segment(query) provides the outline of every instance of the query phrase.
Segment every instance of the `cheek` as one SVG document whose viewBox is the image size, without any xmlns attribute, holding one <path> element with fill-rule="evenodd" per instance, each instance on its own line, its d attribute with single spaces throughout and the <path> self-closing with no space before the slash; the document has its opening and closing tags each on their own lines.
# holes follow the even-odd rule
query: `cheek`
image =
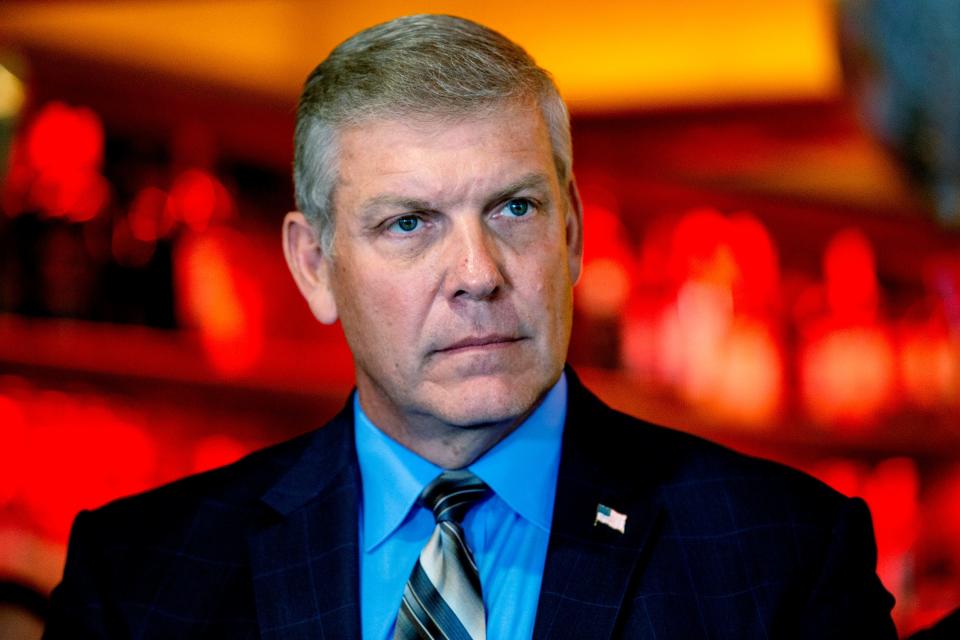
<svg viewBox="0 0 960 640">
<path fill-rule="evenodd" d="M 419 311 L 422 307 L 422 292 L 415 286 L 417 279 L 392 269 L 358 269 L 345 269 L 337 274 L 341 285 L 337 288 L 338 308 L 343 310 L 340 315 L 343 328 L 353 348 L 360 351 L 386 353 L 396 351 L 406 345 L 414 344 L 422 323 Z M 359 273 L 368 274 L 362 278 L 350 276 Z"/>
<path fill-rule="evenodd" d="M 565 256 L 558 251 L 539 256 L 521 266 L 524 283 L 520 288 L 524 293 L 525 315 L 536 317 L 540 322 L 560 322 L 567 312 L 565 309 L 572 303 L 571 288 Z"/>
</svg>

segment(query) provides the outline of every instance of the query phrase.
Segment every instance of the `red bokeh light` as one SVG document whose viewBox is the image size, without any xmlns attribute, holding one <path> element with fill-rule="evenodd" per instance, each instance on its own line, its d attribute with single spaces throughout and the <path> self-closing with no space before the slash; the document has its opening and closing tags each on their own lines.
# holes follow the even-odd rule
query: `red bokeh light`
<svg viewBox="0 0 960 640">
<path fill-rule="evenodd" d="M 668 265 L 668 273 L 672 282 L 679 285 L 689 279 L 702 280 L 724 286 L 731 285 L 735 277 L 732 251 L 727 241 L 729 233 L 729 220 L 714 209 L 700 209 L 684 214 L 674 228 Z"/>
<path fill-rule="evenodd" d="M 52 217 L 63 217 L 75 222 L 85 222 L 95 218 L 109 200 L 109 185 L 103 177 L 94 171 L 80 170 L 74 170 L 56 174 L 40 174 L 34 182 L 31 191 L 31 202 Z"/>
<path fill-rule="evenodd" d="M 818 462 L 809 471 L 844 495 L 862 497 L 870 509 L 877 544 L 878 560 L 877 571 L 886 588 L 898 596 L 898 606 L 894 611 L 895 621 L 902 632 L 906 629 L 915 629 L 918 621 L 911 601 L 917 582 L 915 558 L 918 551 L 918 535 L 921 529 L 920 498 L 920 471 L 915 461 L 905 457 L 896 457 L 883 460 L 872 466 L 862 460 L 844 459 L 829 459 Z"/>
<path fill-rule="evenodd" d="M 831 458 L 819 462 L 811 469 L 811 473 L 836 490 L 847 496 L 863 496 L 863 487 L 869 472 L 869 468 L 865 463 L 843 458 Z"/>
<path fill-rule="evenodd" d="M 121 416 L 104 404 L 90 399 L 72 397 L 61 393 L 44 392 L 31 405 L 32 423 L 29 432 L 28 457 L 22 469 L 21 495 L 41 530 L 55 539 L 64 539 L 74 516 L 78 510 L 97 506 L 111 499 L 148 488 L 155 479 L 157 460 L 156 444 L 142 427 Z"/>
<path fill-rule="evenodd" d="M 38 112 L 27 128 L 23 138 L 15 146 L 4 196 L 4 205 L 10 214 L 15 215 L 23 211 L 36 209 L 52 217 L 64 217 L 75 222 L 85 222 L 95 217 L 106 205 L 110 196 L 110 186 L 100 174 L 104 149 L 104 132 L 101 122 L 95 113 L 85 108 L 73 108 L 59 102 L 51 102 Z"/>
<path fill-rule="evenodd" d="M 730 290 L 738 314 L 766 316 L 778 309 L 780 296 L 780 279 L 778 254 L 766 227 L 753 215 L 743 212 L 727 217 L 712 209 L 698 209 L 683 215 L 673 230 L 666 270 L 675 286 L 681 287 L 689 279 L 712 283 Z M 644 255 L 653 255 L 654 251 L 645 244 Z M 648 241 L 657 241 L 652 236 Z"/>
<path fill-rule="evenodd" d="M 175 222 L 169 203 L 168 195 L 161 189 L 154 187 L 146 187 L 138 192 L 131 205 L 128 216 L 129 228 L 134 238 L 146 243 L 153 242 L 168 235 L 173 229 Z"/>
<path fill-rule="evenodd" d="M 898 361 L 892 332 L 880 316 L 880 297 L 873 251 L 869 241 L 858 229 L 847 229 L 834 235 L 826 247 L 823 259 L 824 288 L 806 287 L 793 308 L 802 338 L 797 357 L 801 397 L 809 415 L 820 424 L 836 424 L 849 429 L 868 429 L 879 413 L 899 403 Z M 818 299 L 822 291 L 824 300 Z M 818 309 L 819 302 L 826 303 Z"/>
<path fill-rule="evenodd" d="M 195 445 L 192 462 L 192 472 L 200 472 L 216 468 L 234 462 L 251 451 L 254 447 L 248 443 L 246 444 L 232 437 L 224 435 L 214 435 L 202 439 Z"/>
<path fill-rule="evenodd" d="M 823 267 L 828 304 L 834 317 L 848 321 L 871 321 L 875 319 L 878 310 L 879 298 L 879 287 L 877 281 L 874 253 L 870 242 L 858 229 L 848 229 L 838 233 L 831 239 L 824 254 Z"/>
<path fill-rule="evenodd" d="M 863 496 L 871 508 L 878 546 L 884 555 L 899 555 L 905 553 L 914 545 L 919 524 L 918 520 L 919 474 L 915 461 L 909 458 L 899 457 L 885 460 L 876 465 L 867 478 L 863 490 Z"/>
<path fill-rule="evenodd" d="M 133 234 L 131 227 L 131 222 L 129 218 L 120 218 L 115 220 L 111 232 L 111 251 L 113 259 L 119 264 L 136 268 L 145 266 L 153 257 L 156 247 L 156 242 L 152 240 L 146 241 L 140 239 Z"/>
<path fill-rule="evenodd" d="M 210 425 L 197 422 L 189 416 L 176 416 L 178 427 L 186 426 L 186 432 L 168 429 L 156 432 L 156 424 L 148 424 L 148 416 L 114 398 L 104 396 L 35 389 L 19 381 L 0 378 L 0 530 L 12 520 L 15 526 L 56 544 L 65 542 L 72 522 L 78 510 L 93 508 L 123 496 L 143 491 L 191 472 L 204 470 L 234 461 L 260 445 L 256 440 L 243 441 L 226 435 L 192 436 Z M 0 571 L 4 569 L 3 556 L 5 550 L 0 539 Z"/>
<path fill-rule="evenodd" d="M 98 171 L 103 159 L 104 139 L 103 129 L 99 119 L 93 111 L 85 108 L 72 108 L 60 102 L 51 102 L 39 112 L 31 124 L 26 137 L 27 158 L 31 167 L 40 174 L 62 175 L 74 171 Z"/>
<path fill-rule="evenodd" d="M 738 281 L 734 288 L 735 306 L 746 313 L 764 315 L 779 308 L 780 292 L 779 261 L 777 251 L 765 226 L 755 217 L 745 212 L 729 217 L 729 243 L 738 267 Z"/>
<path fill-rule="evenodd" d="M 584 227 L 590 231 L 585 234 L 584 247 L 583 270 L 576 291 L 578 307 L 593 317 L 615 317 L 623 310 L 631 293 L 634 262 L 631 248 L 627 240 L 627 232 L 620 218 L 612 209 L 594 205 L 584 208 Z"/>
<path fill-rule="evenodd" d="M 927 549 L 922 550 L 928 555 L 932 556 L 934 562 L 946 564 L 953 573 L 960 572 L 960 463 L 955 463 L 931 482 L 925 496 L 923 511 L 924 534 L 927 539 Z M 960 596 L 960 583 L 955 587 L 958 598 Z"/>
<path fill-rule="evenodd" d="M 906 324 L 901 327 L 899 334 L 899 372 L 904 393 L 915 405 L 928 409 L 950 406 L 960 399 L 960 343 L 951 339 L 944 327 L 929 324 Z"/>
<path fill-rule="evenodd" d="M 171 189 L 169 202 L 170 212 L 174 218 L 182 222 L 193 231 L 198 232 L 206 230 L 212 223 L 223 222 L 231 216 L 233 211 L 233 202 L 229 193 L 216 177 L 202 170 L 190 169 L 177 176 Z"/>
<path fill-rule="evenodd" d="M 919 474 L 915 461 L 908 458 L 891 458 L 878 463 L 865 481 L 863 496 L 871 509 L 878 550 L 877 572 L 886 587 L 896 593 L 907 593 L 913 583 L 913 550 L 919 528 Z"/>
<path fill-rule="evenodd" d="M 783 352 L 776 323 L 781 289 L 777 251 L 764 225 L 750 214 L 741 213 L 728 217 L 712 209 L 695 209 L 669 223 L 662 220 L 654 223 L 643 244 L 640 263 L 645 290 L 661 298 L 646 305 L 632 305 L 634 325 L 625 330 L 624 359 L 634 371 L 651 372 L 676 388 L 685 399 L 730 423 L 754 427 L 767 426 L 781 407 L 784 389 Z"/>
<path fill-rule="evenodd" d="M 0 506 L 14 499 L 18 492 L 26 469 L 28 449 L 28 430 L 23 409 L 20 403 L 9 397 L 0 395 L 0 461 Z"/>
</svg>

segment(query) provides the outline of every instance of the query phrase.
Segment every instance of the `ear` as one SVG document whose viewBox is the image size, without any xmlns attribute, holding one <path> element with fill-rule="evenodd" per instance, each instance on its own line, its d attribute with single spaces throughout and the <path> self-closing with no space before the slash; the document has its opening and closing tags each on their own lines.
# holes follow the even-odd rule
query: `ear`
<svg viewBox="0 0 960 640">
<path fill-rule="evenodd" d="M 329 256 L 324 253 L 317 231 L 301 212 L 294 211 L 286 214 L 283 224 L 283 249 L 287 264 L 300 292 L 304 297 L 317 320 L 324 324 L 332 324 L 337 320 L 338 314 L 332 286 L 331 275 L 332 267 Z"/>
<path fill-rule="evenodd" d="M 568 252 L 569 269 L 574 285 L 578 281 L 582 270 L 583 246 L 583 216 L 582 205 L 575 180 L 571 178 L 568 187 L 568 203 L 566 225 L 566 236 Z"/>
</svg>

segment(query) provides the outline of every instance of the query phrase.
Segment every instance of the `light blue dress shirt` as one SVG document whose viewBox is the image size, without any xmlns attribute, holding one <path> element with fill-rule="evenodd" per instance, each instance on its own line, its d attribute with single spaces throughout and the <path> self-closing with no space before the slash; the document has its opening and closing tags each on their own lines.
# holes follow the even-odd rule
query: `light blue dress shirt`
<svg viewBox="0 0 960 640">
<path fill-rule="evenodd" d="M 487 615 L 487 640 L 516 640 L 532 637 L 550 530 L 567 402 L 567 382 L 563 375 L 525 422 L 468 468 L 489 485 L 494 495 L 473 507 L 462 522 L 467 540 L 477 562 Z M 361 409 L 356 393 L 354 399 L 356 447 L 362 480 L 363 500 L 359 520 L 361 625 L 363 640 L 386 640 L 391 638 L 404 587 L 420 552 L 436 526 L 431 512 L 415 503 L 422 489 L 443 470 L 396 442 L 374 426 Z"/>
</svg>

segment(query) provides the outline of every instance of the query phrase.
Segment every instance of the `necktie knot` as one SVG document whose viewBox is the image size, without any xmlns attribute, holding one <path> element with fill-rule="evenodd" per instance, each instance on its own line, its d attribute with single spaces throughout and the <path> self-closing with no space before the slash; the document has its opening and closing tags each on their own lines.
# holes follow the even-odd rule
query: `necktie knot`
<svg viewBox="0 0 960 640">
<path fill-rule="evenodd" d="M 486 496 L 489 492 L 489 487 L 469 470 L 464 470 L 445 471 L 425 487 L 421 495 L 421 502 L 433 512 L 437 522 L 451 521 L 459 523 L 471 507 Z"/>
<path fill-rule="evenodd" d="M 420 497 L 421 504 L 431 509 L 436 517 L 436 528 L 422 551 L 406 585 L 395 627 L 394 640 L 435 640 L 440 638 L 454 640 L 486 640 L 486 618 L 478 569 L 459 523 L 468 510 L 489 492 L 489 488 L 478 478 L 468 470 L 444 471 L 424 489 Z"/>
</svg>

